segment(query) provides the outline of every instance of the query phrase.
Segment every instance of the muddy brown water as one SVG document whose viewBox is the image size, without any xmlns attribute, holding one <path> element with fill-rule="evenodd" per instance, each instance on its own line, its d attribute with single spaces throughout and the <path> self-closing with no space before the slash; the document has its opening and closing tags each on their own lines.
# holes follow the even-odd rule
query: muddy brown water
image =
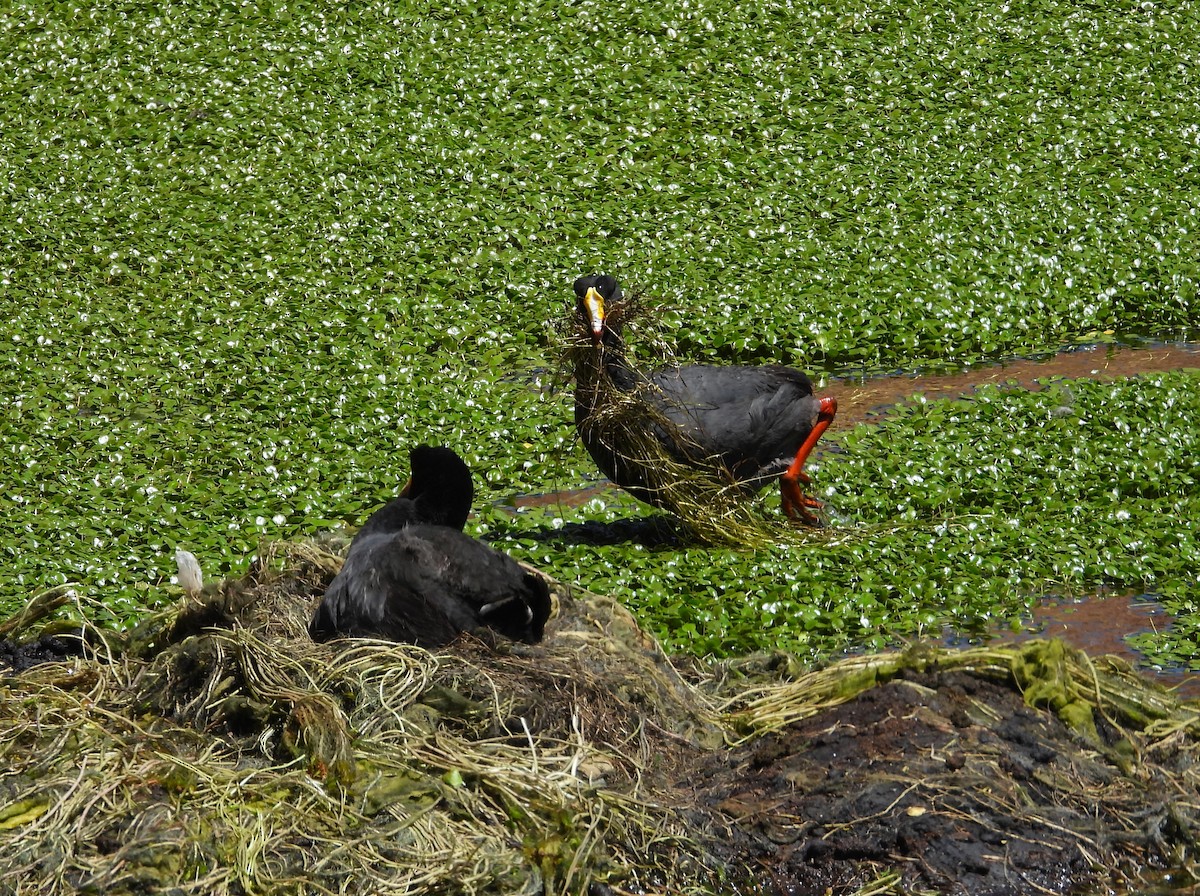
<svg viewBox="0 0 1200 896">
<path fill-rule="evenodd" d="M 1017 359 L 955 372 L 934 374 L 910 373 L 864 378 L 832 378 L 828 390 L 836 393 L 839 408 L 835 427 L 847 428 L 863 422 L 872 422 L 886 415 L 888 409 L 920 393 L 930 399 L 953 398 L 969 395 L 984 384 L 1010 384 L 1019 388 L 1036 389 L 1039 381 L 1050 377 L 1108 379 L 1200 367 L 1200 344 L 1177 343 L 1144 347 L 1106 345 L 1085 346 L 1042 359 Z"/>
<path fill-rule="evenodd" d="M 1007 360 L 1000 363 L 945 373 L 906 373 L 865 377 L 830 377 L 817 391 L 836 395 L 838 402 L 837 430 L 886 419 L 890 410 L 920 394 L 931 399 L 966 397 L 987 383 L 1027 389 L 1039 389 L 1039 381 L 1053 377 L 1102 380 L 1200 367 L 1200 343 L 1174 343 L 1135 347 L 1115 345 L 1084 346 L 1044 358 Z M 1173 621 L 1151 594 L 1097 594 L 1074 599 L 1045 598 L 1033 608 L 1018 633 L 1000 627 L 981 639 L 1009 643 L 1035 637 L 1059 637 L 1091 654 L 1119 654 L 1186 698 L 1200 699 L 1200 676 L 1183 670 L 1146 668 L 1144 657 L 1130 648 L 1124 639 L 1130 634 L 1165 630 Z M 516 507 L 578 507 L 595 498 L 610 494 L 617 488 L 607 481 L 590 486 L 545 494 L 521 496 L 512 503 Z M 957 633 L 947 632 L 947 643 L 964 643 Z"/>
<path fill-rule="evenodd" d="M 1172 626 L 1173 620 L 1152 593 L 1097 593 L 1073 598 L 1044 597 L 1026 614 L 1018 631 L 998 625 L 985 635 L 969 639 L 948 628 L 944 634 L 944 643 L 951 646 L 986 643 L 1015 644 L 1038 638 L 1059 638 L 1093 656 L 1114 655 L 1123 658 L 1153 680 L 1173 690 L 1183 699 L 1200 700 L 1200 674 L 1177 667 L 1164 668 L 1148 665 L 1145 656 L 1130 646 L 1126 640 L 1129 635 L 1164 632 Z"/>
</svg>

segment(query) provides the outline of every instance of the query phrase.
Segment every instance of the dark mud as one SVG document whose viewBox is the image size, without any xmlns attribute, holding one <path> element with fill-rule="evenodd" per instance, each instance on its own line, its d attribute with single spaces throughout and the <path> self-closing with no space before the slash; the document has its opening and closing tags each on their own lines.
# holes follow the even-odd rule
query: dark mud
<svg viewBox="0 0 1200 896">
<path fill-rule="evenodd" d="M 62 662 L 84 656 L 84 643 L 81 631 L 73 633 L 44 635 L 34 640 L 26 642 L 19 642 L 7 639 L 0 640 L 0 675 L 9 672 L 20 673 L 42 663 Z"/>
<path fill-rule="evenodd" d="M 1111 783 L 1117 771 L 1081 750 L 1078 739 L 1053 715 L 1029 707 L 1011 686 L 962 672 L 914 673 L 867 691 L 850 702 L 750 744 L 727 763 L 713 763 L 691 778 L 697 804 L 714 806 L 724 818 L 721 840 L 740 861 L 762 869 L 761 892 L 794 895 L 851 892 L 889 874 L 896 891 L 993 896 L 1072 892 L 1084 884 L 1099 886 L 1154 867 L 1154 845 L 1165 847 L 1178 835 L 1169 788 L 1147 787 L 1138 818 L 1094 802 L 1090 788 Z M 1140 843 L 1104 881 L 1095 875 L 1094 860 L 1119 839 Z"/>
</svg>

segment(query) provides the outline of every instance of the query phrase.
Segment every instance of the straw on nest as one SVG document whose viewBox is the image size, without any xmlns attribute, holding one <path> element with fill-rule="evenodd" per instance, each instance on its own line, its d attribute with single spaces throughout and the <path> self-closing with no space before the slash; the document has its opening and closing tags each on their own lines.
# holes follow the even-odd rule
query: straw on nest
<svg viewBox="0 0 1200 896">
<path fill-rule="evenodd" d="M 698 540 L 712 544 L 755 545 L 778 539 L 796 529 L 764 518 L 754 499 L 754 490 L 739 482 L 720 456 L 704 457 L 704 450 L 660 410 L 659 389 L 638 370 L 635 358 L 624 355 L 638 385 L 631 389 L 618 387 L 605 367 L 604 354 L 612 349 L 594 345 L 589 333 L 582 332 L 573 308 L 558 333 L 563 381 L 574 377 L 591 410 L 579 425 L 589 438 L 612 452 L 623 478 L 653 496 L 653 504 L 676 515 Z M 609 309 L 609 320 L 615 328 L 640 328 L 654 352 L 657 364 L 670 363 L 669 352 L 655 326 L 656 313 L 648 308 L 641 293 L 631 293 Z"/>
<path fill-rule="evenodd" d="M 416 647 L 367 640 L 314 645 L 304 630 L 310 611 L 340 562 L 322 545 L 282 545 L 273 550 L 288 572 L 268 573 L 272 559 L 239 582 L 224 582 L 155 616 L 126 636 L 92 631 L 88 658 L 44 665 L 2 679 L 0 762 L 0 892 L 25 893 L 521 893 L 636 892 L 653 893 L 762 892 L 760 838 L 716 803 L 717 782 L 736 782 L 757 766 L 756 741 L 910 668 L 949 665 L 1015 679 L 1057 711 L 1081 702 L 1118 723 L 1132 748 L 1117 750 L 1124 772 L 1088 786 L 1095 806 L 1141 798 L 1151 756 L 1169 743 L 1196 754 L 1197 714 L 1162 693 L 1067 651 L 916 652 L 855 659 L 790 680 L 767 682 L 738 673 L 689 685 L 616 600 L 555 586 L 557 611 L 540 646 L 464 639 L 436 656 Z M 1183 827 L 1196 815 L 1195 771 L 1175 777 Z M 900 880 L 895 869 L 864 861 L 858 885 Z M 1128 846 L 1116 840 L 1095 847 L 1098 862 Z M 1055 798 L 1067 800 L 1074 782 L 1063 780 Z M 12 634 L 36 635 L 36 625 L 10 627 Z M 771 800 L 803 794 L 791 785 Z"/>
<path fill-rule="evenodd" d="M 525 646 L 504 642 L 436 656 L 416 647 L 368 640 L 315 645 L 305 631 L 313 603 L 338 567 L 338 558 L 316 545 L 278 546 L 294 572 L 281 578 L 258 571 L 243 582 L 225 582 L 150 619 L 125 638 L 97 633 L 94 655 L 71 664 L 46 664 L 4 681 L 0 786 L 0 891 L 17 893 L 142 892 L 178 887 L 178 892 L 568 893 L 615 868 L 627 876 L 645 863 L 692 868 L 686 828 L 662 810 L 642 802 L 636 787 L 603 789 L 604 775 L 636 780 L 639 764 L 651 762 L 651 742 L 640 721 L 643 710 L 677 729 L 655 735 L 690 743 L 716 743 L 721 736 L 698 702 L 683 706 L 684 686 L 660 653 L 641 653 L 650 643 L 614 602 L 557 637 L 561 648 L 530 663 Z M 681 703 L 672 713 L 655 710 L 661 700 Z"/>
</svg>

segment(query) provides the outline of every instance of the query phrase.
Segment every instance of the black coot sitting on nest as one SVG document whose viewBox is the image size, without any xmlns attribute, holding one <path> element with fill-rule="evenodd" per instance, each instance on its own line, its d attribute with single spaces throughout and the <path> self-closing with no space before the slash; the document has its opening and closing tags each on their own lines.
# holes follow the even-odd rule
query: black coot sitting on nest
<svg viewBox="0 0 1200 896">
<path fill-rule="evenodd" d="M 575 283 L 577 321 L 583 341 L 573 354 L 576 385 L 575 422 L 584 445 L 605 475 L 643 501 L 680 513 L 680 492 L 658 467 L 663 457 L 712 481 L 729 483 L 736 492 L 752 493 L 778 477 L 783 510 L 792 520 L 815 524 L 819 521 L 812 511 L 823 504 L 803 493 L 799 484 L 811 482 L 802 467 L 814 445 L 836 416 L 837 403 L 832 397 L 815 397 L 810 379 L 804 373 L 781 365 L 749 366 L 694 365 L 661 369 L 645 374 L 634 370 L 626 359 L 621 327 L 626 307 L 620 287 L 611 275 L 581 277 Z"/>
<path fill-rule="evenodd" d="M 414 643 L 429 648 L 443 646 L 463 632 L 486 626 L 512 639 L 533 643 L 540 640 L 552 606 L 546 582 L 509 558 L 462 532 L 474 497 L 470 470 L 450 448 L 419 446 L 410 453 L 411 480 L 399 496 L 371 515 L 352 541 L 344 565 L 327 590 L 309 625 L 310 637 L 320 642 L 340 636 L 372 637 Z"/>
</svg>

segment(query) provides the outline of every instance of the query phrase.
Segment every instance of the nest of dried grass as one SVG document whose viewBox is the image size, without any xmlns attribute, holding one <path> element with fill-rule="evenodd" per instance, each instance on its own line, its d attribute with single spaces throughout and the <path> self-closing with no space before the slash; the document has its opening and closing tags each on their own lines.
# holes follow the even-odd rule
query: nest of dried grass
<svg viewBox="0 0 1200 896">
<path fill-rule="evenodd" d="M 281 545 L 273 550 L 290 568 L 280 576 L 259 569 L 241 582 L 227 582 L 158 614 L 124 637 L 94 630 L 88 657 L 68 664 L 46 664 L 3 680 L 0 791 L 1 891 L 33 894 L 96 892 L 573 893 L 615 869 L 635 877 L 641 867 L 694 868 L 687 829 L 667 811 L 643 801 L 637 787 L 605 787 L 607 775 L 634 783 L 656 737 L 694 745 L 719 743 L 721 733 L 655 647 L 614 602 L 583 605 L 561 592 L 557 649 L 465 641 L 453 655 L 381 641 L 312 643 L 305 629 L 314 604 L 341 563 L 337 555 L 318 545 Z M 37 635 L 28 618 L 13 631 Z M 698 886 L 676 875 L 684 893 Z M 650 737 L 648 725 L 672 726 Z"/>
<path fill-rule="evenodd" d="M 309 613 L 341 562 L 328 545 L 280 545 L 246 579 L 221 583 L 160 613 L 124 636 L 92 630 L 84 659 L 43 665 L 0 679 L 0 890 L 17 894 L 94 893 L 654 893 L 765 892 L 760 870 L 776 849 L 718 805 L 715 781 L 738 781 L 759 738 L 848 700 L 914 664 L 943 664 L 1014 679 L 1061 715 L 1085 705 L 1120 728 L 1130 748 L 1104 748 L 1117 764 L 1105 793 L 1089 791 L 1089 800 L 1124 800 L 1164 742 L 1197 754 L 1198 713 L 1119 669 L 1065 652 L 918 652 L 849 660 L 825 670 L 767 682 L 744 666 L 688 683 L 616 600 L 555 586 L 556 613 L 540 646 L 463 639 L 445 653 L 371 640 L 314 645 L 305 634 Z M 1184 814 L 1195 809 L 1196 773 L 1188 770 L 1173 779 Z M 891 880 L 895 870 L 864 862 L 856 886 Z M 9 634 L 34 636 L 44 622 L 27 615 Z"/>
</svg>

